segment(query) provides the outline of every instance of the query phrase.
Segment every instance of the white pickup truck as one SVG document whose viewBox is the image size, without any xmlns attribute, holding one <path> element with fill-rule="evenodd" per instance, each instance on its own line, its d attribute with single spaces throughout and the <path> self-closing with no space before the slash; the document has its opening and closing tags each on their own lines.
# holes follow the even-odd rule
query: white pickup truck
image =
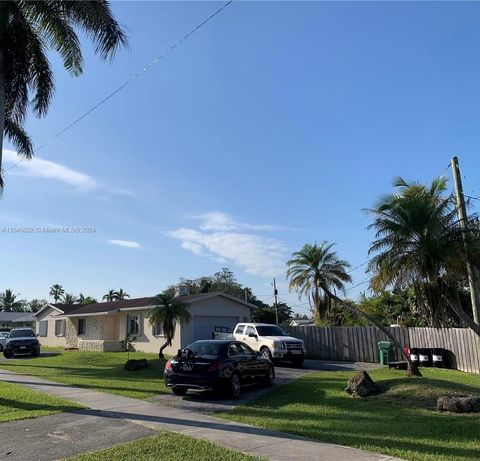
<svg viewBox="0 0 480 461">
<path fill-rule="evenodd" d="M 305 352 L 306 352 L 304 342 L 301 340 L 290 336 L 277 325 L 256 323 L 238 323 L 233 332 L 233 339 L 244 342 L 254 350 L 259 352 L 266 357 L 272 360 L 290 360 L 294 366 L 299 366 L 303 364 Z"/>
</svg>

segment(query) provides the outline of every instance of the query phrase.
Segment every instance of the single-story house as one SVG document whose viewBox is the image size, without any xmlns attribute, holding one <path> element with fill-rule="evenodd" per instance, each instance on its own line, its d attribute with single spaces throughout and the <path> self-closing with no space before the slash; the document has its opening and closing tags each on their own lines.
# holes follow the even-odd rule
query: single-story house
<svg viewBox="0 0 480 461">
<path fill-rule="evenodd" d="M 289 326 L 295 327 L 296 326 L 314 326 L 315 324 L 313 320 L 307 319 L 293 319 L 289 322 Z"/>
<path fill-rule="evenodd" d="M 0 331 L 8 331 L 13 328 L 23 327 L 34 328 L 35 324 L 35 318 L 33 313 L 29 312 L 0 312 Z"/>
<path fill-rule="evenodd" d="M 121 351 L 121 342 L 128 335 L 137 339 L 133 344 L 136 350 L 156 353 L 165 341 L 161 325 L 151 325 L 149 321 L 149 313 L 155 306 L 155 297 L 147 297 L 84 305 L 78 304 L 50 304 L 35 314 L 37 330 L 41 345 L 50 346 L 62 346 L 68 349 L 103 351 Z M 198 339 L 211 339 L 214 331 L 219 329 L 232 328 L 238 323 L 249 321 L 251 308 L 256 308 L 252 304 L 230 295 L 218 292 L 200 294 L 177 296 L 177 300 L 186 303 L 191 315 L 190 322 L 181 325 L 177 324 L 172 345 L 165 350 L 168 355 Z"/>
</svg>

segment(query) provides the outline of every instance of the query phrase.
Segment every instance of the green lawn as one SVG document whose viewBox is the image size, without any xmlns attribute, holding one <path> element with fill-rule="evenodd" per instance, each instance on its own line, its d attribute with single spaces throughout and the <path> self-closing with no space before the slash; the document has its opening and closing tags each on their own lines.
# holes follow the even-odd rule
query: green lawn
<svg viewBox="0 0 480 461">
<path fill-rule="evenodd" d="M 143 439 L 116 447 L 89 454 L 83 454 L 70 459 L 70 461 L 159 461 L 185 461 L 189 460 L 202 461 L 260 461 L 261 458 L 249 456 L 220 446 L 210 442 L 198 440 L 179 434 L 165 432 L 160 435 Z"/>
<path fill-rule="evenodd" d="M 228 413 L 217 415 L 225 419 L 251 424 L 260 427 L 274 429 L 320 440 L 387 454 L 408 460 L 437 461 L 471 461 L 480 459 L 480 415 L 464 415 L 444 414 L 434 411 L 437 396 L 447 393 L 480 393 L 480 376 L 450 370 L 422 369 L 425 378 L 405 378 L 405 372 L 381 369 L 369 372 L 372 377 L 383 389 L 382 395 L 366 398 L 353 398 L 344 392 L 348 378 L 352 376 L 352 372 L 317 372 L 303 377 L 260 397 L 252 403 L 240 406 Z"/>
<path fill-rule="evenodd" d="M 31 390 L 25 387 L 18 385 L 4 382 L 0 382 L 0 422 L 4 422 L 41 416 L 82 408 L 73 402 Z"/>
<path fill-rule="evenodd" d="M 144 399 L 154 395 L 169 391 L 165 388 L 163 379 L 164 361 L 158 360 L 158 355 L 138 352 L 130 353 L 130 358 L 146 358 L 148 362 L 148 368 L 138 371 L 124 371 L 124 365 L 127 360 L 127 353 L 107 353 L 76 351 L 65 351 L 58 349 L 48 349 L 44 348 L 45 352 L 53 353 L 57 355 L 13 359 L 9 360 L 0 360 L 0 368 L 7 369 L 19 373 L 37 376 L 54 381 L 109 393 L 118 394 L 135 398 Z"/>
</svg>

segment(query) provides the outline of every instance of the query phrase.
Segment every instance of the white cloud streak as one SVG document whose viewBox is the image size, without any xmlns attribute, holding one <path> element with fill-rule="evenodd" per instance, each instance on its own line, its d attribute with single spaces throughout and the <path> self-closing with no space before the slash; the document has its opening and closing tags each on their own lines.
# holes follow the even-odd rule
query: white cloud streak
<svg viewBox="0 0 480 461">
<path fill-rule="evenodd" d="M 134 241 L 120 240 L 108 240 L 108 243 L 112 245 L 133 249 L 143 249 L 143 246 L 139 243 Z"/>
<path fill-rule="evenodd" d="M 181 228 L 168 232 L 169 236 L 181 242 L 183 248 L 197 255 L 208 256 L 217 261 L 224 263 L 232 262 L 243 268 L 247 273 L 269 277 L 283 274 L 285 270 L 286 250 L 285 245 L 276 239 L 269 238 L 251 231 L 272 230 L 276 226 L 244 224 L 238 222 L 226 214 L 216 212 L 206 214 L 196 218 L 201 220 L 199 229 Z"/>
<path fill-rule="evenodd" d="M 10 174 L 56 180 L 67 184 L 73 186 L 85 189 L 93 189 L 98 187 L 97 182 L 91 177 L 81 172 L 72 169 L 58 163 L 36 157 L 32 159 L 23 161 L 17 164 Z M 20 158 L 15 151 L 5 150 L 3 152 L 5 163 L 13 165 L 18 162 Z M 9 172 L 8 168 L 5 169 Z"/>
</svg>

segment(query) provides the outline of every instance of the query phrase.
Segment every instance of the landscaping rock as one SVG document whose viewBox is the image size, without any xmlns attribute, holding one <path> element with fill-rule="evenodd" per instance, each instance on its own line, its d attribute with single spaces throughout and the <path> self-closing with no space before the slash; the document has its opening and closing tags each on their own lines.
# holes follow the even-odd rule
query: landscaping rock
<svg viewBox="0 0 480 461">
<path fill-rule="evenodd" d="M 349 380 L 345 391 L 353 396 L 364 397 L 377 393 L 378 393 L 379 389 L 367 372 L 363 371 L 360 372 Z"/>
<path fill-rule="evenodd" d="M 137 371 L 139 370 L 147 367 L 147 360 L 145 359 L 139 359 L 141 360 L 134 359 L 130 359 L 132 360 L 128 360 L 125 364 L 125 370 L 132 371 Z"/>
<path fill-rule="evenodd" d="M 442 411 L 446 411 L 458 413 L 475 413 L 480 412 L 480 396 L 464 395 L 454 395 L 452 396 L 442 396 L 437 399 L 437 410 Z"/>
</svg>

